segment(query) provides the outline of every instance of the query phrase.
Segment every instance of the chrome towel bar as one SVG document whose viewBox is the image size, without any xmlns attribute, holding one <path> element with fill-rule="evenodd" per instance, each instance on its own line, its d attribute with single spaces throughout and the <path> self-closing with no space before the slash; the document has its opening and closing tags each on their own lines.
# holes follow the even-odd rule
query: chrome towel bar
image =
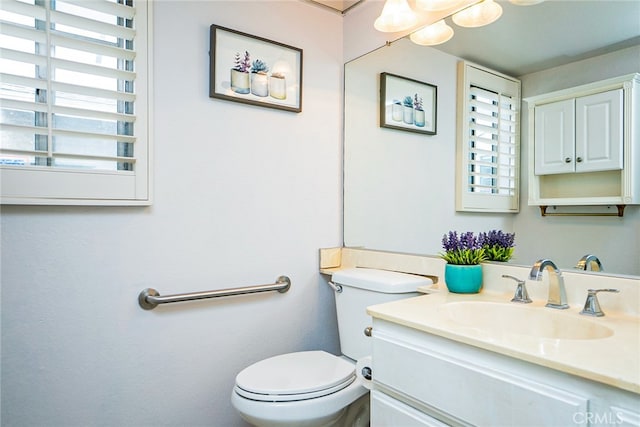
<svg viewBox="0 0 640 427">
<path fill-rule="evenodd" d="M 225 289 L 161 296 L 154 288 L 146 288 L 139 294 L 138 299 L 140 307 L 146 310 L 151 310 L 161 304 L 212 298 L 230 296 L 271 291 L 277 291 L 280 293 L 284 293 L 288 291 L 291 285 L 290 279 L 286 276 L 279 276 L 275 284 L 269 284 Z"/>
</svg>

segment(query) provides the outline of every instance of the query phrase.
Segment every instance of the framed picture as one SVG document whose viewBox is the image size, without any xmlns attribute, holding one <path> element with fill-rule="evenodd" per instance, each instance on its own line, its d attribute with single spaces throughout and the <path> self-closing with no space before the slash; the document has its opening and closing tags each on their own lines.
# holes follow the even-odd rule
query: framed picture
<svg viewBox="0 0 640 427">
<path fill-rule="evenodd" d="M 404 130 L 432 135 L 436 135 L 437 115 L 437 87 L 430 84 L 384 72 L 380 76 L 380 127 Z"/>
<path fill-rule="evenodd" d="M 210 97 L 248 104 L 297 112 L 301 112 L 302 92 L 302 49 L 215 25 L 210 26 Z"/>
</svg>

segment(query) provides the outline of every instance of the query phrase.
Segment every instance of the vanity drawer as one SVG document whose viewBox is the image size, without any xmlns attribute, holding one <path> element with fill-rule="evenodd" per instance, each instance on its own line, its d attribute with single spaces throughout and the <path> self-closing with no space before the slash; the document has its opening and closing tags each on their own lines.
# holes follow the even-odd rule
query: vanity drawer
<svg viewBox="0 0 640 427">
<path fill-rule="evenodd" d="M 409 406 L 379 391 L 371 390 L 371 427 L 411 426 L 414 427 L 448 427 L 448 425 L 443 423 L 432 417 Z"/>
<path fill-rule="evenodd" d="M 565 426 L 576 425 L 575 415 L 588 412 L 589 404 L 588 398 L 499 370 L 499 366 L 487 366 L 478 362 L 473 358 L 463 359 L 455 352 L 448 354 L 397 339 L 374 328 L 373 353 L 374 366 L 373 373 L 374 382 L 380 390 L 389 389 L 398 397 L 406 396 L 408 402 L 416 401 L 427 407 L 435 408 L 439 413 L 448 415 L 464 424 L 480 426 L 503 426 L 507 425 L 530 426 Z"/>
</svg>

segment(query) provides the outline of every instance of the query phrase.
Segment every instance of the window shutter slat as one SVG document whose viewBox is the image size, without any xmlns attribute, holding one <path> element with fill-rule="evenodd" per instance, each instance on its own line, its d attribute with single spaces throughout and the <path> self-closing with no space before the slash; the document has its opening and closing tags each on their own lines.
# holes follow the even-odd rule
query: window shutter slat
<svg viewBox="0 0 640 427">
<path fill-rule="evenodd" d="M 53 82 L 52 85 L 53 90 L 61 92 L 72 93 L 80 95 L 85 95 L 108 99 L 119 100 L 130 102 L 135 101 L 136 97 L 134 93 L 127 93 L 102 89 L 57 82 Z"/>
<path fill-rule="evenodd" d="M 37 65 L 43 67 L 47 65 L 47 58 L 43 56 L 16 50 L 4 48 L 0 49 L 0 55 L 3 59 L 15 61 L 24 63 L 32 65 Z"/>
<path fill-rule="evenodd" d="M 61 35 L 54 31 L 51 34 L 52 45 L 59 46 L 111 57 L 126 60 L 133 60 L 136 55 L 135 51 L 124 49 L 114 46 L 95 42 L 90 40 L 76 39 Z"/>
<path fill-rule="evenodd" d="M 51 16 L 51 23 L 59 25 L 65 25 L 78 30 L 84 30 L 123 39 L 130 40 L 135 39 L 135 30 L 121 26 L 116 25 L 67 13 L 54 11 L 52 10 L 50 14 Z M 91 2 L 85 2 L 84 5 L 91 5 Z"/>
<path fill-rule="evenodd" d="M 8 86 L 13 86 L 22 88 L 39 89 L 47 89 L 47 84 L 46 80 L 37 79 L 33 78 L 10 74 L 0 73 L 0 82 L 2 82 L 2 86 L 0 86 L 0 90 L 6 90 Z M 4 95 L 2 100 L 4 103 Z"/>
<path fill-rule="evenodd" d="M 15 14 L 37 19 L 42 21 L 46 21 L 46 10 L 42 7 L 15 0 L 3 0 L 0 4 L 0 10 L 10 12 Z"/>
<path fill-rule="evenodd" d="M 43 31 L 37 30 L 34 28 L 19 24 L 3 21 L 0 27 L 0 34 L 22 39 L 42 43 L 46 43 L 46 35 Z"/>
<path fill-rule="evenodd" d="M 57 69 L 64 69 L 91 75 L 96 76 L 111 77 L 109 78 L 131 81 L 135 80 L 135 73 L 124 70 L 120 70 L 77 62 L 61 59 L 54 58 L 51 61 L 52 66 Z"/>
<path fill-rule="evenodd" d="M 111 1 L 99 0 L 92 0 L 91 9 L 97 11 L 107 14 L 118 16 L 128 19 L 132 19 L 135 14 L 135 9 L 131 7 Z M 57 0 L 58 2 L 62 2 L 82 7 L 85 7 L 87 0 Z"/>
<path fill-rule="evenodd" d="M 113 113 L 95 110 L 91 110 L 69 107 L 54 106 L 51 111 L 55 114 L 61 114 L 74 116 L 91 118 L 95 119 L 128 122 L 135 122 L 136 117 L 132 115 L 127 115 L 119 113 Z"/>
<path fill-rule="evenodd" d="M 85 138 L 88 140 L 99 138 L 99 139 L 108 140 L 118 141 L 131 143 L 135 143 L 135 137 L 122 135 L 108 134 L 99 133 L 93 132 L 85 132 L 72 130 L 60 129 L 56 129 L 52 130 L 52 136 L 68 136 L 78 138 Z M 87 154 L 87 156 L 91 156 L 91 154 Z"/>
</svg>

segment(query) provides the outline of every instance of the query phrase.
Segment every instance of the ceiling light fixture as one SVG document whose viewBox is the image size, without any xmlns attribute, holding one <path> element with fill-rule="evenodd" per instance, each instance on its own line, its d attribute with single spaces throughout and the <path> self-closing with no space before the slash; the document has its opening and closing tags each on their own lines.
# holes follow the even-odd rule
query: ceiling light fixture
<svg viewBox="0 0 640 427">
<path fill-rule="evenodd" d="M 374 27 L 378 30 L 384 32 L 396 32 L 405 30 L 410 28 L 417 23 L 417 16 L 410 7 L 407 0 L 387 0 L 383 8 L 381 15 L 374 21 Z"/>
<path fill-rule="evenodd" d="M 417 31 L 413 32 L 410 36 L 411 41 L 419 45 L 430 46 L 441 44 L 452 38 L 454 34 L 454 30 L 446 24 L 444 20 L 440 20 L 433 24 L 428 25 Z"/>
<path fill-rule="evenodd" d="M 444 19 L 450 17 L 455 24 L 462 27 L 475 28 L 490 24 L 500 18 L 502 14 L 502 7 L 493 0 L 464 1 L 460 0 L 415 0 L 415 7 L 417 11 L 412 10 L 407 0 L 386 0 L 381 15 L 374 21 L 374 27 L 381 32 L 398 32 L 412 29 L 422 23 L 422 27 L 412 31 L 410 38 L 414 43 L 429 46 L 437 45 L 445 42 L 453 37 L 454 30 L 445 23 Z M 540 3 L 545 0 L 508 0 L 513 4 L 523 6 Z"/>
<path fill-rule="evenodd" d="M 494 22 L 502 15 L 502 7 L 492 0 L 484 0 L 484 1 L 454 14 L 452 17 L 454 23 L 462 27 L 474 28 L 484 26 Z"/>
<path fill-rule="evenodd" d="M 421 9 L 427 11 L 438 11 L 448 9 L 455 5 L 455 4 L 460 2 L 459 1 L 453 0 L 416 0 L 416 8 Z"/>
<path fill-rule="evenodd" d="M 525 6 L 538 4 L 544 1 L 545 0 L 509 0 L 512 4 L 520 6 Z"/>
</svg>

